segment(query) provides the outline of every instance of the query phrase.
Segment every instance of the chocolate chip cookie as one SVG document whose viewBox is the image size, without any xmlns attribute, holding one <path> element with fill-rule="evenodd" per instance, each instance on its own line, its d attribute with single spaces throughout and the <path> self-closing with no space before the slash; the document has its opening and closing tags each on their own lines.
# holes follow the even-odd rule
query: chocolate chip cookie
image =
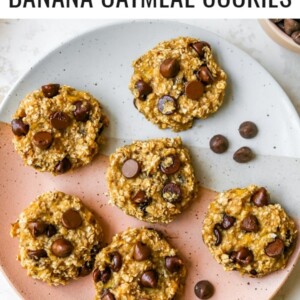
<svg viewBox="0 0 300 300">
<path fill-rule="evenodd" d="M 96 257 L 95 268 L 93 272 L 93 277 L 96 290 L 96 299 L 122 299 L 133 300 L 152 299 L 169 300 L 174 299 L 175 295 L 181 294 L 186 274 L 186 269 L 183 261 L 178 255 L 176 250 L 170 246 L 160 233 L 152 229 L 138 228 L 130 229 L 114 236 L 111 244 L 103 249 Z"/>
<path fill-rule="evenodd" d="M 131 144 L 118 149 L 110 157 L 110 163 L 107 174 L 107 178 L 110 197 L 110 202 L 120 208 L 127 214 L 148 222 L 152 222 L 169 223 L 186 207 L 196 194 L 197 188 L 196 180 L 190 158 L 189 151 L 183 146 L 180 138 L 163 138 L 144 141 L 137 141 Z"/>
<path fill-rule="evenodd" d="M 91 95 L 83 91 L 79 91 L 68 86 L 61 86 L 58 84 L 48 84 L 29 94 L 22 100 L 13 118 L 11 124 L 14 135 L 14 144 L 17 151 L 21 156 L 25 164 L 33 167 L 39 171 L 47 171 L 57 174 L 62 174 L 70 170 L 90 163 L 94 156 L 98 153 L 99 147 L 103 140 L 101 133 L 104 127 L 108 125 L 108 118 L 104 115 L 103 110 L 99 102 Z"/>
<path fill-rule="evenodd" d="M 180 37 L 172 40 L 162 42 L 133 62 L 134 73 L 131 79 L 129 87 L 134 96 L 134 102 L 137 109 L 144 114 L 146 118 L 163 129 L 170 128 L 174 131 L 181 131 L 192 127 L 194 118 L 199 118 L 204 119 L 216 112 L 223 103 L 226 85 L 227 77 L 226 73 L 221 69 L 214 59 L 210 45 L 206 42 L 190 37 Z"/>
<path fill-rule="evenodd" d="M 19 237 L 19 252 L 18 259 L 23 267 L 27 270 L 27 274 L 35 279 L 41 280 L 51 285 L 64 285 L 70 280 L 89 274 L 93 268 L 96 254 L 99 252 L 102 244 L 102 229 L 91 212 L 82 204 L 79 198 L 59 192 L 48 192 L 41 195 L 33 202 L 21 213 L 17 222 L 11 225 L 11 237 Z"/>
<path fill-rule="evenodd" d="M 265 188 L 252 185 L 242 189 L 234 189 L 218 194 L 214 201 L 210 205 L 203 226 L 202 235 L 205 243 L 216 260 L 223 265 L 225 270 L 236 270 L 243 274 L 249 275 L 252 277 L 261 277 L 277 270 L 283 269 L 286 265 L 289 258 L 292 254 L 297 236 L 297 230 L 294 221 L 290 218 L 279 204 L 274 204 L 270 203 L 269 194 Z"/>
</svg>

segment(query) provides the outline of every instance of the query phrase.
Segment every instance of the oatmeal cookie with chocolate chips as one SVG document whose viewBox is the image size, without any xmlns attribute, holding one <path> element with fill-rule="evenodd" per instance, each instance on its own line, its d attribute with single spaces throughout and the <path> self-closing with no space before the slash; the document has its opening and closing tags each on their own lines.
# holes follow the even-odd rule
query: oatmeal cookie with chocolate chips
<svg viewBox="0 0 300 300">
<path fill-rule="evenodd" d="M 99 252 L 102 245 L 102 230 L 94 216 L 82 203 L 79 198 L 59 192 L 48 192 L 41 195 L 33 202 L 21 213 L 17 222 L 11 225 L 11 236 L 19 238 L 19 252 L 18 259 L 23 267 L 27 270 L 27 274 L 35 279 L 39 279 L 51 285 L 65 285 L 69 280 L 84 276 L 90 273 L 94 266 L 95 256 Z"/>
<path fill-rule="evenodd" d="M 189 151 L 183 146 L 180 138 L 163 138 L 144 141 L 137 141 L 129 145 L 119 148 L 110 157 L 110 163 L 107 174 L 107 178 L 110 197 L 110 202 L 120 208 L 127 214 L 148 222 L 152 222 L 169 223 L 192 201 L 196 194 L 197 188 L 196 180 L 190 158 Z"/>
<path fill-rule="evenodd" d="M 181 37 L 171 40 L 162 42 L 142 56 L 133 62 L 134 73 L 131 80 L 129 87 L 134 96 L 134 102 L 136 107 L 150 121 L 163 129 L 170 128 L 174 131 L 181 131 L 192 127 L 194 118 L 199 118 L 204 119 L 216 112 L 223 103 L 227 79 L 227 75 L 216 62 L 213 56 L 210 45 L 207 43 L 191 37 Z"/>
<path fill-rule="evenodd" d="M 238 270 L 240 273 L 249 275 L 252 277 L 261 277 L 270 273 L 284 268 L 293 251 L 297 235 L 297 230 L 294 221 L 290 218 L 279 204 L 271 204 L 267 190 L 265 188 L 252 185 L 243 189 L 234 189 L 218 194 L 214 201 L 210 205 L 203 226 L 202 235 L 205 243 L 216 260 L 223 265 L 225 270 Z"/>
<path fill-rule="evenodd" d="M 117 299 L 137 300 L 148 299 L 170 300 L 182 292 L 183 287 L 186 275 L 186 269 L 182 260 L 178 255 L 176 249 L 172 248 L 162 235 L 153 229 L 137 228 L 131 229 L 114 236 L 111 244 L 103 249 L 96 257 L 95 268 L 93 272 L 93 277 L 96 290 L 96 299 L 108 299 L 112 300 Z"/>
<path fill-rule="evenodd" d="M 47 171 L 56 174 L 61 174 L 76 168 L 90 163 L 94 156 L 98 153 L 100 144 L 104 142 L 101 133 L 105 126 L 108 126 L 108 118 L 104 115 L 103 110 L 99 102 L 91 95 L 83 91 L 79 91 L 68 86 L 61 86 L 58 84 L 48 84 L 29 94 L 22 100 L 13 118 L 11 124 L 14 135 L 14 144 L 17 151 L 21 156 L 25 164 L 33 167 L 39 171 Z"/>
</svg>

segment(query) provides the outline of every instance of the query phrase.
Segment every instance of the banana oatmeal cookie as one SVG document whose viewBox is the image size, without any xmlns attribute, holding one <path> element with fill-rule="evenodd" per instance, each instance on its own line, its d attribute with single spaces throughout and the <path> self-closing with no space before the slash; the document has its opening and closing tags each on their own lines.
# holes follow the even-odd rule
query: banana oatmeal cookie
<svg viewBox="0 0 300 300">
<path fill-rule="evenodd" d="M 95 299 L 108 299 L 112 300 L 116 299 L 137 300 L 147 299 L 158 300 L 169 300 L 174 299 L 175 295 L 180 294 L 182 291 L 186 275 L 186 269 L 182 260 L 178 255 L 176 250 L 170 246 L 160 233 L 152 229 L 137 228 L 131 229 L 114 236 L 112 242 L 109 246 L 102 249 L 100 253 L 96 256 L 95 269 L 93 272 L 93 278 L 95 283 L 96 293 Z"/>
<path fill-rule="evenodd" d="M 182 144 L 180 137 L 172 139 L 168 138 L 156 139 L 144 141 L 137 141 L 129 145 L 119 148 L 110 157 L 110 164 L 107 174 L 107 178 L 110 197 L 110 202 L 120 208 L 127 214 L 148 222 L 152 222 L 169 223 L 183 210 L 196 195 L 197 186 L 189 152 Z"/>
<path fill-rule="evenodd" d="M 139 111 L 144 114 L 146 118 L 163 129 L 170 128 L 175 131 L 181 131 L 192 127 L 194 118 L 198 118 L 205 119 L 211 114 L 216 112 L 223 103 L 226 85 L 227 75 L 219 66 L 216 62 L 213 56 L 210 45 L 207 43 L 191 37 L 180 37 L 167 41 L 161 42 L 154 48 L 133 62 L 134 73 L 131 79 L 129 87 L 134 96 L 134 104 Z"/>
<path fill-rule="evenodd" d="M 98 152 L 100 144 L 103 142 L 101 135 L 103 128 L 108 125 L 108 118 L 104 115 L 103 110 L 99 102 L 91 95 L 83 91 L 79 91 L 68 86 L 61 86 L 58 84 L 48 84 L 29 94 L 22 100 L 11 122 L 12 130 L 15 136 L 13 141 L 16 149 L 23 159 L 25 164 L 33 167 L 39 171 L 47 171 L 57 174 L 62 174 L 72 169 L 88 164 Z"/>
<path fill-rule="evenodd" d="M 286 213 L 279 204 L 271 204 L 269 200 L 269 194 L 265 188 L 252 185 L 242 189 L 234 189 L 218 194 L 214 201 L 210 205 L 203 226 L 202 235 L 205 243 L 216 260 L 223 266 L 225 270 L 236 270 L 243 274 L 249 275 L 252 277 L 261 277 L 277 270 L 283 269 L 286 265 L 289 258 L 292 254 L 297 236 L 297 231 L 295 223 Z"/>
<path fill-rule="evenodd" d="M 19 238 L 19 251 L 18 259 L 23 267 L 27 270 L 27 274 L 35 279 L 39 279 L 51 285 L 65 285 L 69 280 L 84 276 L 90 273 L 94 266 L 95 257 L 102 245 L 102 229 L 91 212 L 83 205 L 79 198 L 59 192 L 48 192 L 41 195 L 26 208 L 20 215 L 18 221 L 11 226 L 11 236 Z"/>
</svg>

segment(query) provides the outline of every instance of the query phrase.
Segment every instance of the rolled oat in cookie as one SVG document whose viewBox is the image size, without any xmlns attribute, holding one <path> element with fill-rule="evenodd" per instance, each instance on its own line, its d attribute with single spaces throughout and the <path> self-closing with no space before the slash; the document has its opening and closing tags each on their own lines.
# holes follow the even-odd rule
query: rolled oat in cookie
<svg viewBox="0 0 300 300">
<path fill-rule="evenodd" d="M 92 271 L 94 264 L 96 255 L 100 250 L 103 245 L 102 229 L 91 212 L 83 205 L 79 198 L 59 192 L 48 192 L 41 195 L 26 208 L 20 215 L 18 220 L 11 227 L 11 236 L 19 238 L 19 252 L 18 259 L 23 267 L 27 270 L 27 274 L 35 279 L 39 279 L 51 285 L 66 285 L 68 281 L 88 274 Z"/>
</svg>

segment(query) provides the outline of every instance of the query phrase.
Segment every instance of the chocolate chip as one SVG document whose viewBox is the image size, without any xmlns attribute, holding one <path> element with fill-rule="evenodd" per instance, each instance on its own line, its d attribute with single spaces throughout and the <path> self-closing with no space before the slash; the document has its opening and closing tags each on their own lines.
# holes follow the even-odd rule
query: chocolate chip
<svg viewBox="0 0 300 300">
<path fill-rule="evenodd" d="M 253 268 L 250 272 L 251 275 L 256 276 L 257 275 L 257 271 L 254 269 Z"/>
<path fill-rule="evenodd" d="M 123 263 L 122 257 L 120 253 L 116 251 L 110 254 L 111 262 L 112 262 L 110 266 L 110 267 L 113 272 L 117 272 L 120 271 L 121 268 Z"/>
<path fill-rule="evenodd" d="M 22 119 L 21 118 L 19 119 L 13 119 L 11 122 L 12 132 L 17 136 L 26 136 L 29 130 L 29 125 L 24 123 Z"/>
<path fill-rule="evenodd" d="M 146 198 L 145 197 L 145 201 L 139 204 L 139 206 L 138 206 L 141 211 L 142 209 L 143 214 L 145 215 L 147 214 L 147 210 L 146 210 L 148 206 L 149 206 L 152 201 L 152 199 Z"/>
<path fill-rule="evenodd" d="M 34 134 L 33 139 L 33 144 L 37 147 L 43 150 L 44 150 L 48 149 L 51 145 L 53 141 L 52 133 L 44 131 L 41 131 Z"/>
<path fill-rule="evenodd" d="M 228 215 L 226 214 L 224 214 L 223 217 L 222 224 L 221 222 L 222 229 L 227 230 L 233 226 L 236 220 L 236 218 Z"/>
<path fill-rule="evenodd" d="M 222 241 L 222 225 L 218 223 L 217 225 L 216 223 L 213 229 L 213 232 L 216 238 L 215 245 L 216 246 L 220 245 Z"/>
<path fill-rule="evenodd" d="M 203 83 L 208 84 L 212 84 L 214 80 L 214 78 L 211 72 L 207 66 L 201 66 L 198 72 L 197 71 L 197 76 L 199 80 Z"/>
<path fill-rule="evenodd" d="M 151 256 L 151 250 L 145 243 L 138 241 L 135 246 L 134 249 L 133 256 L 134 260 L 139 261 L 143 261 L 147 259 Z"/>
<path fill-rule="evenodd" d="M 265 206 L 269 204 L 269 195 L 267 191 L 264 187 L 261 187 L 252 195 L 251 200 L 256 206 L 261 207 Z"/>
<path fill-rule="evenodd" d="M 250 215 L 248 216 L 242 220 L 241 225 L 241 229 L 247 232 L 257 232 L 259 229 L 259 223 L 257 217 L 253 215 Z"/>
<path fill-rule="evenodd" d="M 132 159 L 129 159 L 125 161 L 122 167 L 122 173 L 126 178 L 130 179 L 136 177 L 140 172 L 140 166 L 138 162 L 136 160 Z"/>
<path fill-rule="evenodd" d="M 51 224 L 48 224 L 47 227 L 46 232 L 46 236 L 50 238 L 51 237 L 57 233 L 57 230 L 55 226 Z"/>
<path fill-rule="evenodd" d="M 59 94 L 60 85 L 58 84 L 49 84 L 47 85 L 43 85 L 41 88 L 43 93 L 45 97 L 50 98 L 52 98 Z"/>
<path fill-rule="evenodd" d="M 62 174 L 65 173 L 70 170 L 72 166 L 70 161 L 66 156 L 62 161 L 58 162 L 56 166 L 55 167 L 54 172 L 58 174 Z"/>
<path fill-rule="evenodd" d="M 169 256 L 165 258 L 165 265 L 169 272 L 170 271 L 172 273 L 179 272 L 179 271 L 183 265 L 183 261 L 177 256 Z"/>
<path fill-rule="evenodd" d="M 203 58 L 204 56 L 204 47 L 209 47 L 207 48 L 211 49 L 211 47 L 208 43 L 203 41 L 198 41 L 200 42 L 196 42 L 192 44 L 191 45 L 191 46 L 198 54 L 200 58 Z"/>
<path fill-rule="evenodd" d="M 32 236 L 35 238 L 45 233 L 47 228 L 47 224 L 45 222 L 38 220 L 34 221 L 33 221 L 29 223 L 28 224 L 28 228 Z"/>
<path fill-rule="evenodd" d="M 139 99 L 142 100 L 146 100 L 147 96 L 152 93 L 153 89 L 152 88 L 149 84 L 142 80 L 140 80 L 136 82 L 135 87 L 138 90 L 139 94 Z"/>
<path fill-rule="evenodd" d="M 50 121 L 52 126 L 56 129 L 61 130 L 65 129 L 69 126 L 71 122 L 71 118 L 65 113 L 61 111 L 55 111 L 57 112 L 53 112 L 50 116 Z"/>
<path fill-rule="evenodd" d="M 249 264 L 253 261 L 253 255 L 252 251 L 247 248 L 243 247 L 236 252 L 236 256 L 235 256 L 237 263 L 238 263 L 245 266 Z"/>
<path fill-rule="evenodd" d="M 108 290 L 105 290 L 101 297 L 101 300 L 115 300 L 115 298 L 113 294 Z"/>
<path fill-rule="evenodd" d="M 148 200 L 146 196 L 146 193 L 144 191 L 140 190 L 132 197 L 131 201 L 135 203 L 135 204 L 139 204 L 147 202 Z"/>
<path fill-rule="evenodd" d="M 158 109 L 162 114 L 166 115 L 170 115 L 174 113 L 176 111 L 177 107 L 176 100 L 172 97 L 168 95 L 163 95 L 158 101 L 158 105 L 157 103 Z"/>
<path fill-rule="evenodd" d="M 93 272 L 93 276 L 94 282 L 96 282 L 100 281 L 104 283 L 107 283 L 111 277 L 111 271 L 109 267 L 107 266 L 104 270 L 100 271 L 99 269 L 95 269 Z"/>
<path fill-rule="evenodd" d="M 160 164 L 160 170 L 164 173 L 168 175 L 174 174 L 175 173 L 180 169 L 181 163 L 181 162 L 178 156 L 176 155 L 170 155 L 164 158 L 163 158 Z"/>
<path fill-rule="evenodd" d="M 284 248 L 284 243 L 281 239 L 277 238 L 275 240 L 267 245 L 265 249 L 265 253 L 270 257 L 275 258 L 279 257 L 283 252 Z"/>
<path fill-rule="evenodd" d="M 68 210 L 64 212 L 62 216 L 61 221 L 64 227 L 68 229 L 76 229 L 80 227 L 82 223 L 82 219 L 80 213 L 77 211 L 73 209 L 68 209 Z"/>
<path fill-rule="evenodd" d="M 94 260 L 89 261 L 85 262 L 83 266 L 78 268 L 78 276 L 84 277 L 85 276 L 86 276 L 91 273 L 94 265 Z"/>
<path fill-rule="evenodd" d="M 252 160 L 254 156 L 253 152 L 252 151 L 249 147 L 241 147 L 234 153 L 233 158 L 236 162 L 241 163 L 246 163 Z"/>
<path fill-rule="evenodd" d="M 293 19 L 285 19 L 284 22 L 284 29 L 286 34 L 290 36 L 296 31 L 299 31 L 300 29 L 300 23 Z"/>
<path fill-rule="evenodd" d="M 220 154 L 226 152 L 229 146 L 229 144 L 227 138 L 224 136 L 219 134 L 214 136 L 213 136 L 210 141 L 209 146 L 210 144 L 210 149 L 214 152 L 218 154 Z"/>
<path fill-rule="evenodd" d="M 168 58 L 161 63 L 160 68 L 160 72 L 163 77 L 168 78 L 172 78 L 174 77 L 178 74 L 180 70 L 180 66 L 178 61 L 177 60 L 172 58 Z"/>
<path fill-rule="evenodd" d="M 158 275 L 156 271 L 154 270 L 147 270 L 149 271 L 145 271 L 141 276 L 140 280 L 140 284 L 144 287 L 153 288 L 157 287 L 158 281 Z"/>
<path fill-rule="evenodd" d="M 92 256 L 96 256 L 98 254 L 102 247 L 101 244 L 97 244 L 93 245 L 93 246 L 90 252 L 90 253 Z"/>
<path fill-rule="evenodd" d="M 197 282 L 194 288 L 194 292 L 196 296 L 200 299 L 209 299 L 214 293 L 214 288 L 212 284 L 208 281 L 207 280 L 204 280 Z"/>
<path fill-rule="evenodd" d="M 202 96 L 204 92 L 204 88 L 203 84 L 199 81 L 195 80 L 196 81 L 191 81 L 186 84 L 185 87 L 185 93 L 188 98 L 194 100 L 199 100 L 201 96 Z"/>
<path fill-rule="evenodd" d="M 75 109 L 73 112 L 74 118 L 75 116 L 76 121 L 86 122 L 89 118 L 89 114 L 91 109 L 91 105 L 87 102 L 80 101 L 76 101 L 76 102 L 72 104 L 75 105 Z"/>
<path fill-rule="evenodd" d="M 36 250 L 27 250 L 28 257 L 36 261 L 37 261 L 41 258 L 44 258 L 48 256 L 46 251 L 43 249 L 40 249 Z"/>
<path fill-rule="evenodd" d="M 291 36 L 294 42 L 298 44 L 299 46 L 300 44 L 300 31 L 295 31 Z"/>
<path fill-rule="evenodd" d="M 53 242 L 51 246 L 51 250 L 54 255 L 58 257 L 63 257 L 61 258 L 67 257 L 71 254 L 74 248 L 71 242 L 63 238 L 59 238 Z"/>
<path fill-rule="evenodd" d="M 177 202 L 181 200 L 182 193 L 179 185 L 175 183 L 171 182 L 169 183 L 167 183 L 163 188 L 162 193 L 162 197 L 167 201 L 173 203 Z"/>
<path fill-rule="evenodd" d="M 250 121 L 244 121 L 239 127 L 239 132 L 242 137 L 248 139 L 250 139 L 256 136 L 258 132 L 258 128 L 257 128 L 256 124 Z"/>
</svg>

